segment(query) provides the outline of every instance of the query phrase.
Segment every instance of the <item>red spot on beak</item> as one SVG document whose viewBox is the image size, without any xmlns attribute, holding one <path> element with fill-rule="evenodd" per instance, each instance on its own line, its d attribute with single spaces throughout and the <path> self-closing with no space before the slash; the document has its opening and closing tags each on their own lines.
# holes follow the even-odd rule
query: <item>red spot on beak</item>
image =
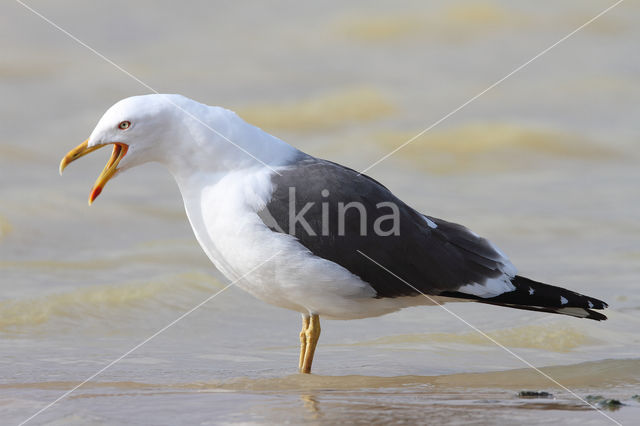
<svg viewBox="0 0 640 426">
<path fill-rule="evenodd" d="M 93 203 L 94 200 L 99 196 L 102 191 L 103 188 L 101 186 L 97 186 L 93 188 L 89 198 L 89 204 Z"/>
</svg>

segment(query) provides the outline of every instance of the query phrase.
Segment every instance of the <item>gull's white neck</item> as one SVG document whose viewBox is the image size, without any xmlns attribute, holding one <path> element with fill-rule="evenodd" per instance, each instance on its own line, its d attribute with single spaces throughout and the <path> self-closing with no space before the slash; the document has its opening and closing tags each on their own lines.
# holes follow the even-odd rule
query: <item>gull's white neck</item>
<svg viewBox="0 0 640 426">
<path fill-rule="evenodd" d="M 286 164 L 300 152 L 283 141 L 244 121 L 233 112 L 219 107 L 212 107 L 199 103 L 197 106 L 182 114 L 183 121 L 173 136 L 174 141 L 169 141 L 161 162 L 165 164 L 174 176 L 182 191 L 194 185 L 201 186 L 204 178 L 211 184 L 227 175 L 266 169 L 271 171 Z"/>
<path fill-rule="evenodd" d="M 272 191 L 271 176 L 299 155 L 300 151 L 277 138 L 243 121 L 233 112 L 219 108 L 205 107 L 197 116 L 206 126 L 190 117 L 190 123 L 181 129 L 180 139 L 171 155 L 171 149 L 165 149 L 165 155 L 161 160 L 175 177 L 182 195 L 186 212 L 198 241 L 208 256 L 220 271 L 230 279 L 236 279 L 245 272 L 229 259 L 229 253 L 236 253 L 238 241 L 245 241 L 247 246 L 255 245 L 251 239 L 256 229 L 265 228 L 255 213 L 267 202 Z"/>
</svg>

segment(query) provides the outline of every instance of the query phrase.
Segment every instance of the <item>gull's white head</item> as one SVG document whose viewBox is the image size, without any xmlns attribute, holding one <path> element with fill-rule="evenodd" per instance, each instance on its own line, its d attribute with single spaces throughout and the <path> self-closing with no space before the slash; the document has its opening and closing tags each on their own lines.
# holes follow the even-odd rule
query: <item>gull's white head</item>
<svg viewBox="0 0 640 426">
<path fill-rule="evenodd" d="M 68 153 L 60 163 L 60 174 L 70 162 L 107 145 L 113 145 L 112 154 L 107 164 L 95 183 L 89 198 L 89 205 L 99 195 L 109 179 L 119 172 L 150 161 L 161 161 L 167 151 L 170 141 L 180 141 L 184 139 L 176 134 L 180 129 L 176 112 L 188 107 L 187 103 L 198 104 L 180 95 L 146 95 L 131 97 L 121 100 L 108 109 L 99 121 L 88 139 Z"/>
<path fill-rule="evenodd" d="M 87 140 L 87 149 L 97 148 L 109 144 L 120 145 L 128 150 L 119 163 L 119 170 L 123 170 L 146 162 L 158 160 L 169 139 L 173 138 L 177 128 L 175 121 L 177 105 L 182 104 L 180 95 L 147 95 L 131 97 L 121 100 L 108 109 L 98 122 L 96 126 Z"/>
<path fill-rule="evenodd" d="M 265 158 L 273 154 L 274 143 L 282 142 L 243 121 L 233 112 L 223 108 L 207 106 L 180 95 L 154 94 L 127 98 L 118 102 L 106 111 L 87 140 L 69 152 L 61 161 L 60 172 L 71 162 L 91 152 L 107 145 L 113 145 L 112 154 L 107 164 L 94 185 L 89 198 L 90 205 L 100 193 L 109 179 L 119 172 L 150 161 L 164 163 L 173 171 L 194 170 L 203 165 L 210 168 L 221 167 L 232 168 L 257 159 L 256 155 Z M 225 134 L 233 134 L 234 143 Z M 256 151 L 254 155 L 248 151 Z"/>
</svg>

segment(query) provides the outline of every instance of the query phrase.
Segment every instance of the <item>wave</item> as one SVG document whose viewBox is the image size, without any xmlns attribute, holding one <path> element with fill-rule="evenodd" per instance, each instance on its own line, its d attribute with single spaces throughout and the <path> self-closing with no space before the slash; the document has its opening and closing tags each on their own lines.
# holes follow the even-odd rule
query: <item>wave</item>
<svg viewBox="0 0 640 426">
<path fill-rule="evenodd" d="M 92 317 L 100 317 L 114 309 L 119 308 L 136 306 L 143 302 L 149 301 L 164 293 L 171 292 L 185 294 L 185 290 L 194 291 L 211 291 L 212 284 L 218 285 L 217 281 L 208 275 L 197 273 L 186 273 L 171 277 L 152 281 L 111 285 L 97 285 L 64 293 L 52 294 L 43 297 L 20 300 L 11 300 L 0 302 L 0 330 L 5 331 L 18 329 L 22 327 L 36 326 L 54 319 L 74 319 Z"/>
<path fill-rule="evenodd" d="M 451 129 L 429 132 L 397 152 L 395 155 L 428 172 L 443 173 L 485 171 L 502 171 L 515 170 L 530 167 L 538 160 L 544 161 L 551 158 L 593 160 L 601 161 L 614 158 L 619 154 L 615 151 L 574 135 L 547 129 L 540 129 L 505 123 L 473 123 Z M 390 132 L 378 134 L 375 138 L 380 146 L 387 150 L 396 148 L 420 132 Z"/>
<path fill-rule="evenodd" d="M 375 43 L 394 41 L 411 37 L 426 38 L 431 41 L 452 42 L 477 40 L 477 37 L 505 29 L 521 28 L 524 23 L 531 23 L 531 19 L 519 12 L 488 2 L 470 2 L 472 3 L 448 5 L 436 11 L 431 8 L 427 10 L 417 10 L 410 14 L 367 15 L 362 13 L 356 16 L 343 17 L 335 25 L 337 34 L 354 41 Z"/>
<path fill-rule="evenodd" d="M 177 241 L 154 241 L 143 243 L 126 251 L 104 254 L 99 257 L 91 257 L 83 259 L 63 260 L 10 260 L 0 261 L 0 269 L 14 269 L 26 271 L 40 270 L 45 271 L 86 270 L 84 271 L 110 270 L 135 263 L 140 264 L 175 264 L 183 267 L 200 268 L 209 268 L 210 264 L 206 258 L 200 255 L 201 251 L 195 242 L 189 241 L 175 240 Z"/>
<path fill-rule="evenodd" d="M 494 372 L 472 373 L 463 373 L 435 376 L 410 376 L 385 377 L 350 375 L 346 376 L 292 375 L 284 377 L 255 379 L 243 378 L 220 383 L 207 383 L 187 385 L 228 390 L 270 391 L 268 390 L 285 391 L 324 389 L 351 389 L 400 387 L 422 385 L 451 388 L 459 387 L 468 388 L 496 387 L 509 389 L 553 387 L 553 383 L 538 372 L 530 368 L 521 368 Z M 640 359 L 609 359 L 570 365 L 544 367 L 539 369 L 564 385 L 576 388 L 594 386 L 603 386 L 629 384 L 640 384 Z"/>
<path fill-rule="evenodd" d="M 7 219 L 1 216 L 0 217 L 0 239 L 4 238 L 6 235 L 10 233 L 12 229 L 11 225 Z"/>
<path fill-rule="evenodd" d="M 237 109 L 238 114 L 245 120 L 268 131 L 280 130 L 299 131 L 312 131 L 320 129 L 328 129 L 355 122 L 369 121 L 386 116 L 394 111 L 393 105 L 377 90 L 370 88 L 355 88 L 341 92 L 325 94 L 295 102 L 249 106 Z"/>
<path fill-rule="evenodd" d="M 531 368 L 523 368 L 499 371 L 476 373 L 462 373 L 432 376 L 423 376 L 411 375 L 388 377 L 355 375 L 337 376 L 310 375 L 294 374 L 281 377 L 259 378 L 237 378 L 221 381 L 208 381 L 185 383 L 147 383 L 126 381 L 104 382 L 87 382 L 84 388 L 111 388 L 137 390 L 151 389 L 209 391 L 232 391 L 275 392 L 322 390 L 352 390 L 394 388 L 404 388 L 410 386 L 428 386 L 441 390 L 445 388 L 487 388 L 518 389 L 531 388 L 540 389 L 556 387 L 550 380 Z M 640 384 L 640 359 L 607 359 L 567 365 L 550 366 L 539 369 L 567 387 L 577 389 L 597 386 L 601 388 L 609 386 L 634 385 Z M 51 382 L 13 383 L 0 384 L 0 389 L 30 388 L 47 389 L 68 389 L 76 385 L 77 382 L 53 381 Z"/>
<path fill-rule="evenodd" d="M 595 339 L 572 327 L 555 323 L 543 325 L 531 325 L 487 332 L 486 334 L 502 344 L 509 347 L 529 348 L 557 352 L 568 352 L 584 344 L 596 343 Z M 455 343 L 488 346 L 494 346 L 493 342 L 476 332 L 471 332 L 462 334 L 450 333 L 406 334 L 383 337 L 367 341 L 338 346 L 400 345 L 411 344 Z"/>
</svg>

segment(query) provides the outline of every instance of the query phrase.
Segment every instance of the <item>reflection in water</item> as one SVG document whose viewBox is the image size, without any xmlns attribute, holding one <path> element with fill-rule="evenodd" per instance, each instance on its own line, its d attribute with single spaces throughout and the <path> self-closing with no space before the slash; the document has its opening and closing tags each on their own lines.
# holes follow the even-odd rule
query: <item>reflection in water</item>
<svg viewBox="0 0 640 426">
<path fill-rule="evenodd" d="M 320 411 L 319 404 L 318 400 L 315 394 L 301 394 L 300 397 L 303 402 L 303 406 L 309 413 L 312 419 L 319 419 L 323 416 Z"/>
<path fill-rule="evenodd" d="M 238 412 L 275 422 L 287 422 L 294 418 L 331 424 L 349 419 L 362 423 L 409 422 L 423 422 L 448 423 L 452 417 L 491 423 L 503 418 L 516 423 L 538 418 L 540 411 L 553 410 L 567 420 L 572 418 L 569 413 L 582 413 L 580 419 L 589 419 L 593 409 L 560 389 L 556 389 L 544 378 L 529 368 L 499 372 L 437 376 L 401 376 L 397 377 L 293 375 L 282 377 L 251 379 L 234 379 L 221 382 L 162 384 L 131 382 L 88 382 L 71 396 L 72 401 L 90 400 L 92 404 L 110 404 L 106 401 L 138 398 L 140 410 L 152 410 L 161 401 L 203 400 L 210 408 L 214 406 L 218 416 L 237 416 Z M 579 390 L 598 381 L 604 395 L 590 398 L 601 409 L 616 410 L 622 407 L 640 407 L 632 397 L 640 384 L 640 360 L 610 360 L 598 362 L 545 368 L 545 372 L 586 396 Z M 54 396 L 74 387 L 77 382 L 46 382 L 5 384 L 0 385 L 0 390 L 19 395 L 30 390 Z M 520 398 L 518 389 L 542 389 L 553 390 L 554 398 Z M 146 399 L 156 402 L 146 405 Z M 606 388 L 613 384 L 619 389 Z M 251 406 L 243 408 L 249 401 Z"/>
</svg>

